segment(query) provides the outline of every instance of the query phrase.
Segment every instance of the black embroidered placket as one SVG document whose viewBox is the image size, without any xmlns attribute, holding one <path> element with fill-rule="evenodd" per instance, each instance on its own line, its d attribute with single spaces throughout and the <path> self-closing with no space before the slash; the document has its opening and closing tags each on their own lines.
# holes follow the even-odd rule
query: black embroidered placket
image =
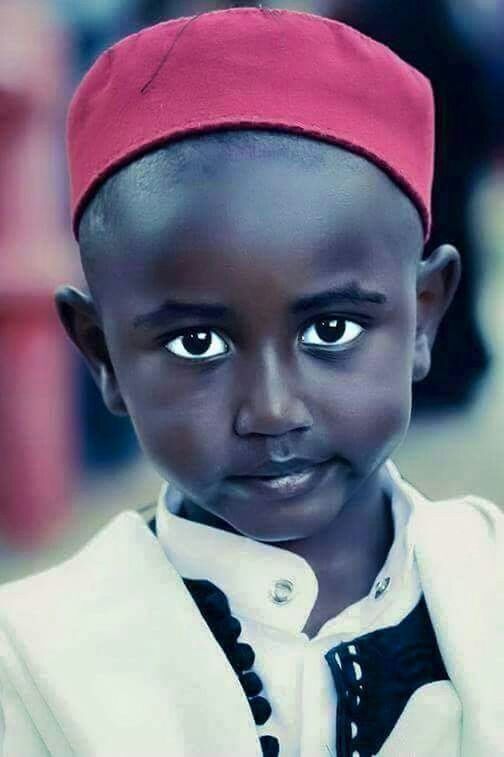
<svg viewBox="0 0 504 757">
<path fill-rule="evenodd" d="M 338 757 L 371 757 L 379 752 L 402 713 L 411 695 L 423 685 L 448 678 L 439 650 L 423 595 L 415 608 L 397 625 L 377 630 L 336 646 L 326 654 L 337 692 L 336 733 L 336 751 Z"/>
</svg>

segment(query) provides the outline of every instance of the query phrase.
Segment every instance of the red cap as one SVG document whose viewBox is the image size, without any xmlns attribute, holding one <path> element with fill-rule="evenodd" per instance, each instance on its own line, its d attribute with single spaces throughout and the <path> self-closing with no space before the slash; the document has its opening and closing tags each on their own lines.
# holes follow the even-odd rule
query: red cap
<svg viewBox="0 0 504 757">
<path fill-rule="evenodd" d="M 98 184 L 118 168 L 157 145 L 188 134 L 226 128 L 264 128 L 304 134 L 339 145 L 361 155 L 378 165 L 407 193 L 419 211 L 427 240 L 431 225 L 430 204 L 434 158 L 434 104 L 430 81 L 386 47 L 342 23 L 307 13 L 255 8 L 236 8 L 166 21 L 127 37 L 102 54 L 83 79 L 72 100 L 67 122 L 67 144 L 71 183 L 73 227 L 76 238 L 81 212 Z"/>
</svg>

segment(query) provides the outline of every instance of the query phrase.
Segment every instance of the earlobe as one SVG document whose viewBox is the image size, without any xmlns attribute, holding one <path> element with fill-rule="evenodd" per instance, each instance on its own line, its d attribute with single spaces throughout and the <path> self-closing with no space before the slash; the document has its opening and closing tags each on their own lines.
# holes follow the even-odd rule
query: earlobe
<svg viewBox="0 0 504 757">
<path fill-rule="evenodd" d="M 105 404 L 109 411 L 116 415 L 125 416 L 129 415 L 125 404 L 119 389 L 117 381 L 114 372 L 104 365 L 102 365 L 100 371 L 100 376 L 99 387 Z"/>
<path fill-rule="evenodd" d="M 117 380 L 107 347 L 105 337 L 97 310 L 91 296 L 71 286 L 67 285 L 58 289 L 55 294 L 55 302 L 60 320 L 68 335 L 82 354 L 101 393 L 107 408 L 113 413 L 119 415 L 128 415 L 127 408 L 121 395 Z"/>
<path fill-rule="evenodd" d="M 431 359 L 431 352 L 439 326 L 453 298 L 459 283 L 461 270 L 460 256 L 456 248 L 451 245 L 442 245 L 434 250 L 427 259 L 419 261 L 417 276 L 417 322 L 413 371 L 412 377 L 414 382 L 420 381 L 426 377 L 430 369 Z"/>
<path fill-rule="evenodd" d="M 429 373 L 431 364 L 431 349 L 425 333 L 417 333 L 415 345 L 415 354 L 412 378 L 413 382 L 418 382 L 423 380 Z"/>
</svg>

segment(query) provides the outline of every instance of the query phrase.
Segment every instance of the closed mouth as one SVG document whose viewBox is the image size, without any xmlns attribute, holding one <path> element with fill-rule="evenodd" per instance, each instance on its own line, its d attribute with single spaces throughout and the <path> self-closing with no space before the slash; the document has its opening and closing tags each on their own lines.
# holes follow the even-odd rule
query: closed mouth
<svg viewBox="0 0 504 757">
<path fill-rule="evenodd" d="M 271 462 L 261 466 L 252 473 L 244 475 L 231 476 L 230 480 L 257 479 L 259 480 L 264 479 L 278 478 L 290 476 L 297 474 L 302 474 L 310 471 L 317 466 L 328 462 L 328 460 L 320 461 L 316 461 L 299 458 L 294 458 L 283 463 Z"/>
<path fill-rule="evenodd" d="M 268 474 L 230 477 L 229 481 L 232 486 L 243 495 L 258 497 L 268 500 L 287 499 L 307 494 L 315 487 L 325 481 L 336 461 L 332 458 L 319 463 L 297 460 L 296 466 L 292 460 L 288 464 L 276 464 L 274 473 L 271 463 Z M 259 470 L 262 474 L 266 466 Z"/>
</svg>

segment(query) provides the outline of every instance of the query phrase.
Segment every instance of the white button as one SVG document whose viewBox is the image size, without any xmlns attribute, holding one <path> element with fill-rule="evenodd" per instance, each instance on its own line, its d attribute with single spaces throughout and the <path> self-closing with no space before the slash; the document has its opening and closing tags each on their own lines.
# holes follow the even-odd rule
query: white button
<svg viewBox="0 0 504 757">
<path fill-rule="evenodd" d="M 335 653 L 334 657 L 340 669 L 342 668 L 342 665 L 340 657 L 338 653 Z"/>
<path fill-rule="evenodd" d="M 381 597 L 387 590 L 389 586 L 391 578 L 387 576 L 380 580 L 375 584 L 375 591 L 374 598 L 377 599 Z"/>
<path fill-rule="evenodd" d="M 356 655 L 357 653 L 357 651 L 355 645 L 352 644 L 348 646 L 348 650 L 351 655 Z"/>
<path fill-rule="evenodd" d="M 360 757 L 360 753 L 357 751 L 353 751 L 352 756 L 353 757 Z"/>
<path fill-rule="evenodd" d="M 355 722 L 351 722 L 351 738 L 354 739 L 356 738 L 358 731 L 358 730 L 357 726 Z"/>
<path fill-rule="evenodd" d="M 294 586 L 293 582 L 287 579 L 282 579 L 274 582 L 274 583 L 270 590 L 270 597 L 273 602 L 278 605 L 284 605 L 292 600 L 294 591 Z"/>
</svg>

